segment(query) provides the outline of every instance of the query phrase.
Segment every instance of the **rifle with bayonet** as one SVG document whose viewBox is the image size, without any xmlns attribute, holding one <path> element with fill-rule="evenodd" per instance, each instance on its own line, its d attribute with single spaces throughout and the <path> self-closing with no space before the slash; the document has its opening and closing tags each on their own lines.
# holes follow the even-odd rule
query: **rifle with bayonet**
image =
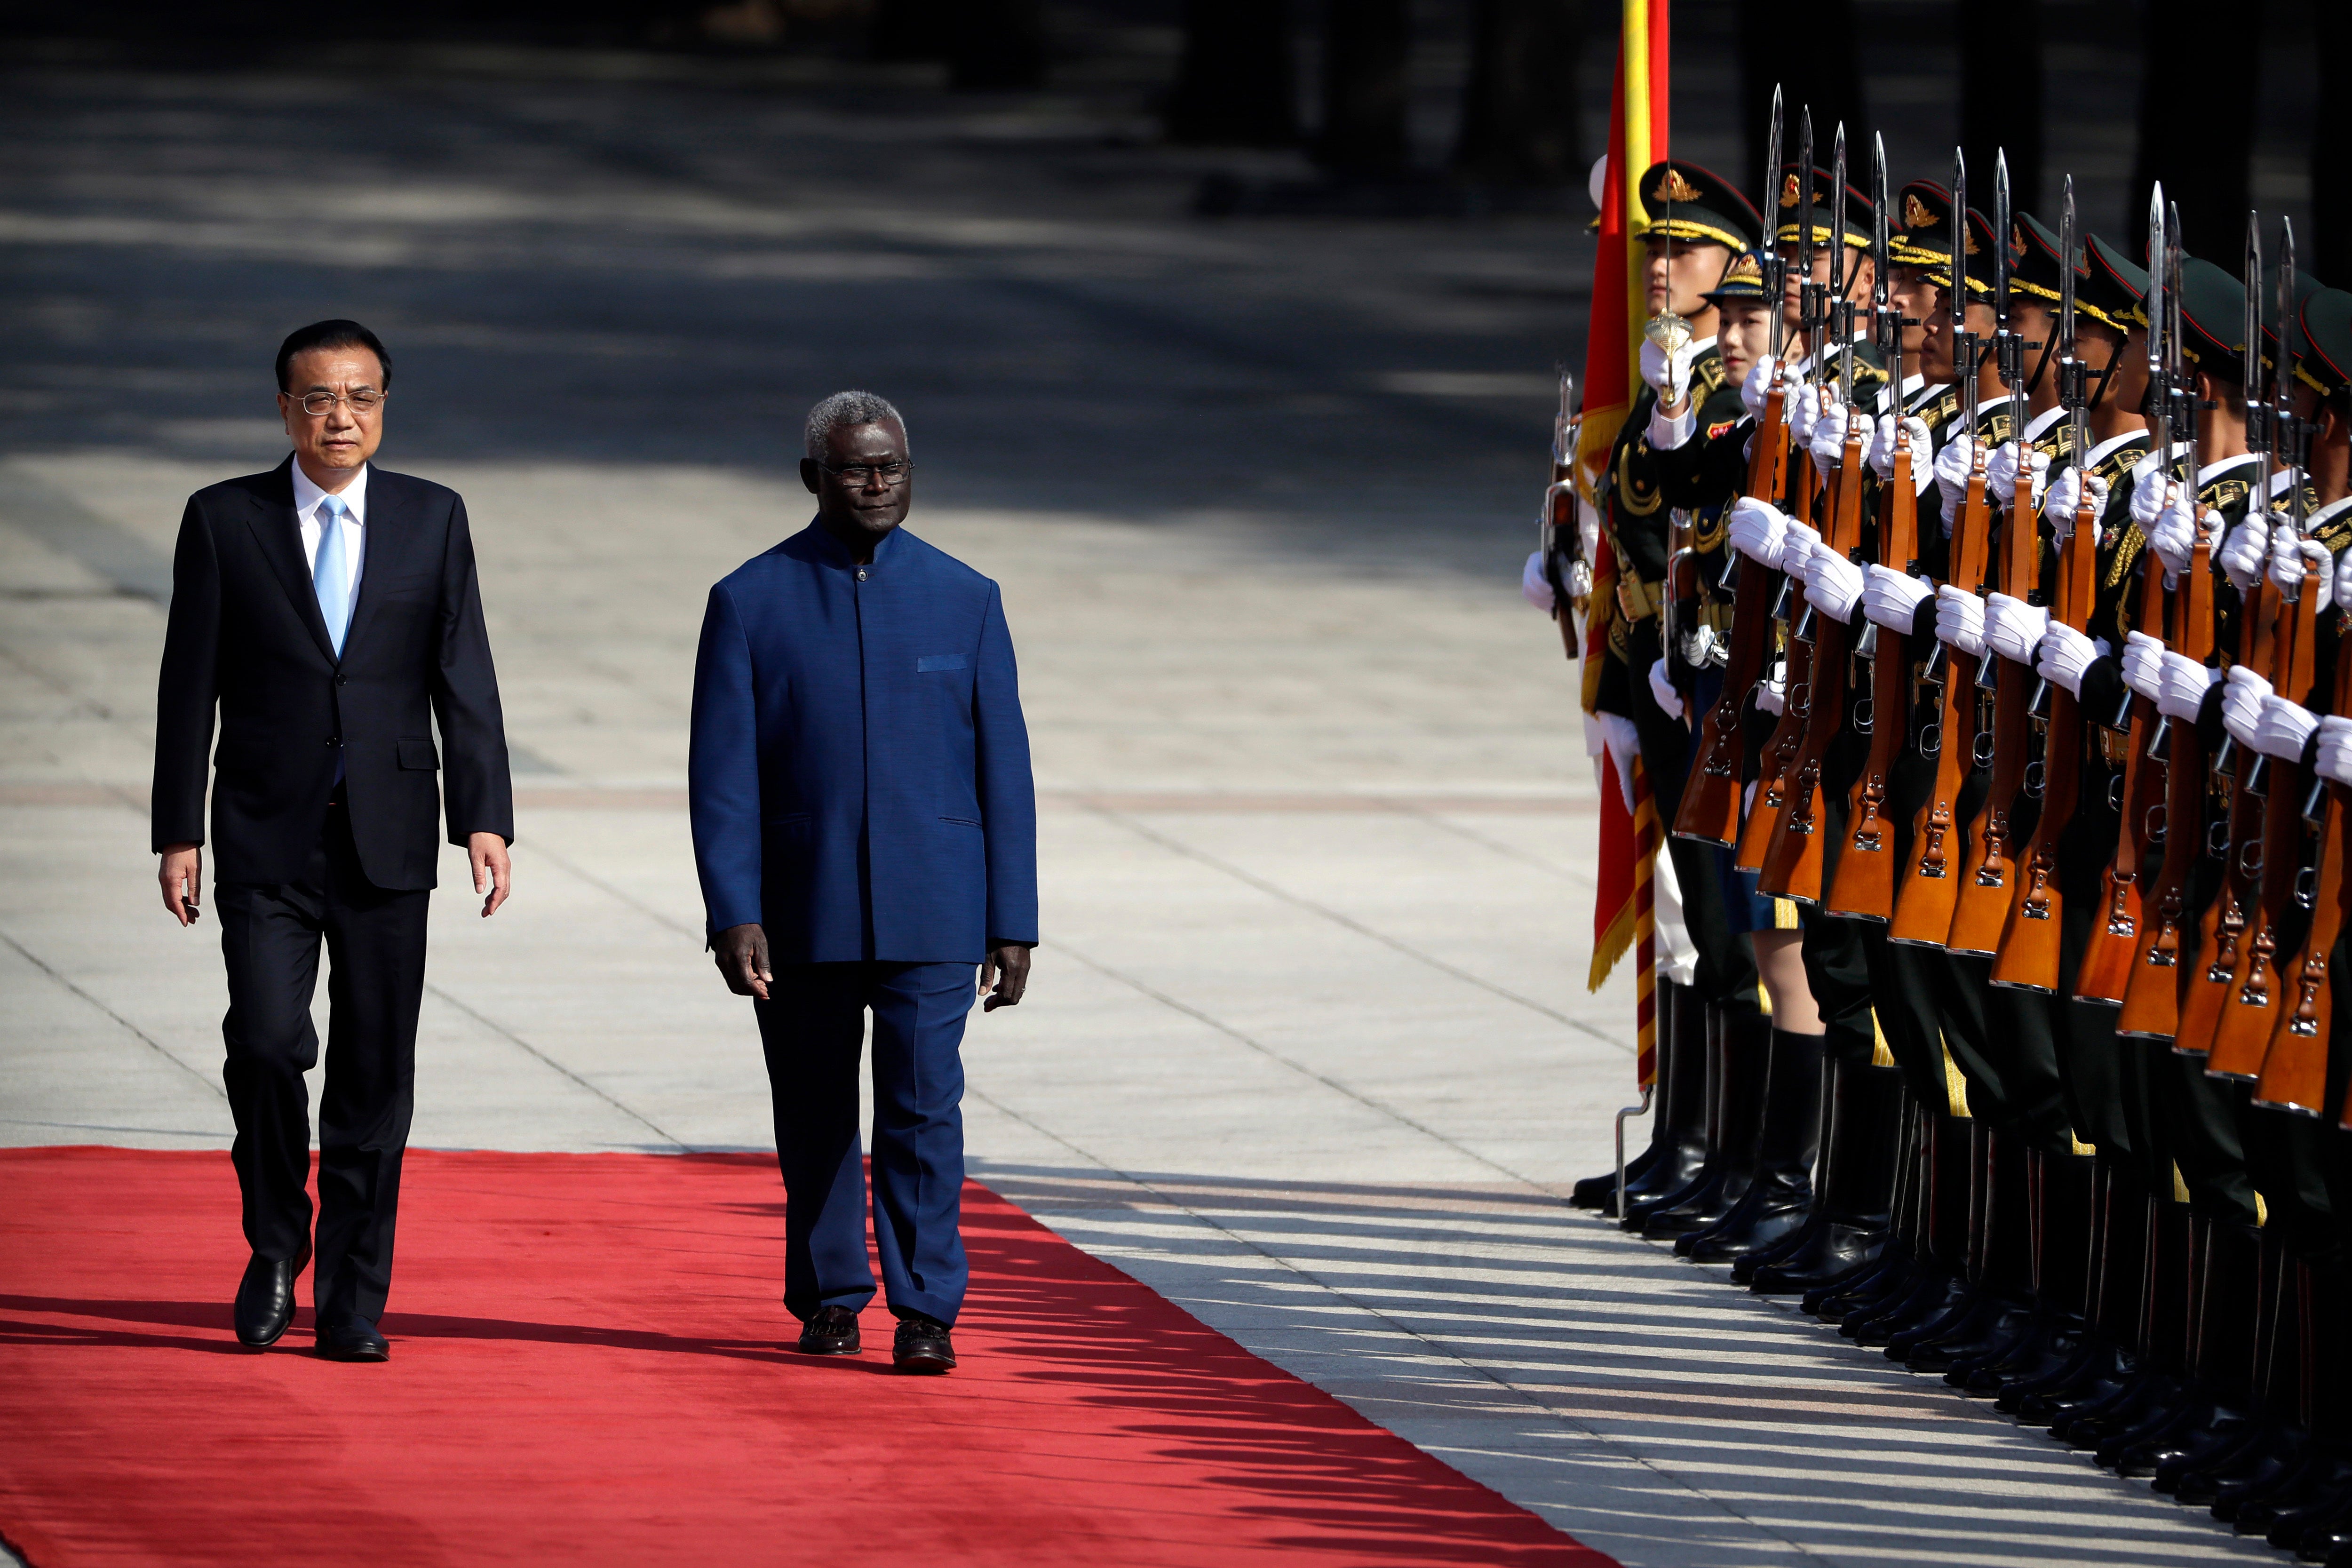
<svg viewBox="0 0 2352 1568">
<path fill-rule="evenodd" d="M 2141 878 L 2160 838 L 2155 826 L 2165 791 L 2165 772 L 2157 740 L 2165 723 L 2153 700 L 2127 690 L 2120 715 L 2108 726 L 2128 734 L 2120 796 L 2123 813 L 2116 855 L 2103 875 L 2097 908 L 2075 983 L 2075 1000 L 2120 1005 L 2139 945 L 2144 908 Z M 2152 191 L 2147 230 L 2150 285 L 2146 303 L 2148 384 L 2147 413 L 2152 437 L 2149 482 L 2162 489 L 2170 479 L 2171 399 L 2165 358 L 2164 200 L 2160 181 Z M 2151 552 L 2142 551 L 2138 563 L 2140 578 L 2136 629 L 2158 637 L 2164 633 L 2166 604 L 2162 564 Z"/>
<path fill-rule="evenodd" d="M 1948 939 L 1962 880 L 1958 804 L 1972 763 L 1977 721 L 1979 658 L 1937 641 L 1924 677 L 1938 687 L 1937 715 L 1933 730 L 1937 767 L 1929 795 L 1915 820 L 1912 845 L 1888 940 L 1939 948 Z M 1981 342 L 1968 325 L 1967 173 L 1964 156 L 1956 149 L 1949 303 L 1953 373 L 1961 391 L 1963 434 L 1973 440 L 1979 417 L 1978 375 Z M 1990 528 L 1983 445 L 1975 441 L 1971 470 L 1961 508 L 1951 524 L 1948 582 L 1971 594 L 1981 594 Z"/>
<path fill-rule="evenodd" d="M 2325 779 L 2315 779 L 2301 810 L 2305 825 L 2318 828 L 2317 889 L 2300 955 L 2280 965 L 2284 1001 L 2274 1022 L 2253 1096 L 2255 1104 L 2315 1116 L 2324 1114 L 2333 1010 L 2333 953 L 2352 913 L 2352 879 L 2346 878 L 2346 819 L 2352 791 Z M 2338 646 L 2333 710 L 2337 714 L 2352 713 L 2352 637 Z M 2341 1120 L 2352 1126 L 2352 1091 L 2348 1091 Z M 2306 583 L 2305 593 L 2315 597 L 2323 591 L 2316 583 Z"/>
<path fill-rule="evenodd" d="M 2246 761 L 2260 767 L 2263 802 L 2252 930 L 2231 976 L 2207 1061 L 2208 1074 L 2249 1082 L 2260 1078 L 2287 973 L 2279 952 L 2282 929 L 2294 918 L 2295 889 L 2304 868 L 2308 779 L 2300 759 L 2254 755 Z M 2271 455 L 2288 481 L 2285 516 L 2276 522 L 2300 546 L 2304 521 L 2301 426 L 2291 403 L 2298 354 L 2294 343 L 2294 245 L 2290 221 L 2284 226 L 2276 298 L 2280 356 L 2267 422 Z M 2293 586 L 2273 584 L 2273 689 L 2284 700 L 2300 703 L 2314 678 L 2318 608 L 2328 594 L 2328 579 L 2311 580 L 2307 577 Z M 2266 486 L 2255 515 L 2268 519 L 2270 503 Z"/>
<path fill-rule="evenodd" d="M 2084 736 L 2078 695 L 2053 682 L 2042 687 L 2049 702 L 2044 736 L 2042 812 L 2019 863 L 2020 870 L 1990 978 L 1994 984 L 2053 994 L 2060 985 L 2063 891 L 2058 874 L 2058 845 L 2078 805 Z M 2071 174 L 2063 190 L 2061 232 L 2061 304 L 2057 332 L 2060 405 L 2071 430 L 2077 464 L 2087 451 L 2087 366 L 2079 355 L 2076 332 L 2075 207 Z M 2076 469 L 2077 503 L 2071 531 L 2060 552 L 2053 620 L 2082 632 L 2088 627 L 2096 577 L 2096 517 L 2087 468 Z M 2019 491 L 2030 502 L 2030 487 Z"/>
<path fill-rule="evenodd" d="M 1848 837 L 1825 902 L 1831 913 L 1885 921 L 1893 918 L 1895 890 L 1895 825 L 1886 812 L 1894 769 L 1908 733 L 1912 693 L 1909 636 L 1867 621 L 1860 634 L 1856 651 L 1871 667 L 1870 749 L 1847 800 Z M 1927 458 L 1912 451 L 1901 394 L 1905 384 L 1904 313 L 1891 303 L 1890 200 L 1883 137 L 1874 143 L 1873 247 L 1873 331 L 1888 370 L 1894 438 L 1890 479 L 1881 487 L 1878 523 L 1878 565 L 1908 575 L 1917 565 L 1917 521 L 1914 464 Z"/>
<path fill-rule="evenodd" d="M 1686 784 L 1673 830 L 1675 836 L 1728 847 L 1738 839 L 1745 751 L 1743 722 L 1748 700 L 1770 655 L 1776 574 L 1727 550 L 1727 572 L 1737 572 L 1730 650 L 1721 693 L 1700 724 L 1698 762 Z M 1786 413 L 1790 395 L 1783 359 L 1782 263 L 1768 235 L 1760 261 L 1765 297 L 1771 301 L 1771 378 L 1752 439 L 1745 496 L 1777 505 L 1783 497 L 1790 458 Z M 1782 132 L 1780 94 L 1776 86 L 1769 133 L 1764 213 L 1774 212 Z"/>
<path fill-rule="evenodd" d="M 2143 902 L 2146 928 L 2126 984 L 2116 1027 L 2122 1037 L 2170 1041 L 2179 1022 L 2178 974 L 2191 873 L 2201 846 L 2203 805 L 2207 791 L 2206 748 L 2196 723 L 2165 718 L 2157 724 L 2147 749 L 2163 759 L 2166 773 L 2162 865 Z M 2167 204 L 2161 250 L 2164 420 L 2162 433 L 2172 445 L 2163 447 L 2156 476 L 2193 491 L 2200 400 L 2183 364 L 2180 291 L 2183 257 L 2178 205 Z M 2209 542 L 2199 532 L 2172 602 L 2168 649 L 2201 666 L 2212 652 L 2215 626 Z M 2177 471 L 2171 448 L 2184 447 Z"/>
<path fill-rule="evenodd" d="M 1844 731 L 1849 658 L 1853 637 L 1852 624 L 1812 613 L 1813 644 L 1802 732 L 1789 767 L 1785 802 L 1760 870 L 1759 890 L 1811 905 L 1821 899 L 1826 845 L 1821 778 L 1830 747 Z M 1853 275 L 1844 255 L 1843 212 L 1847 163 L 1844 125 L 1836 127 L 1832 170 L 1832 300 L 1827 320 L 1841 353 L 1840 383 L 1846 419 L 1843 447 L 1832 482 L 1823 546 L 1849 558 L 1860 547 L 1862 508 L 1867 471 L 1862 410 L 1853 403 L 1853 349 L 1854 305 L 1848 298 Z"/>
<path fill-rule="evenodd" d="M 1994 692 L 1990 792 L 1969 829 L 1973 871 L 1963 880 L 1947 944 L 1954 952 L 1993 954 L 2008 915 L 2012 892 L 2011 815 L 2028 772 L 2034 671 L 1988 650 L 1979 666 L 1979 687 L 1990 683 Z M 2026 422 L 2023 340 L 2011 324 L 2010 259 L 2013 220 L 2005 154 L 1997 159 L 1995 189 L 1994 353 L 1998 372 L 2010 405 L 2010 434 L 2020 448 L 2018 469 L 2002 527 L 1998 591 L 2015 598 L 2025 599 L 2038 584 L 2039 535 L 2032 494 L 2032 466 L 2022 438 Z"/>
<path fill-rule="evenodd" d="M 1782 711 L 1759 751 L 1756 792 L 1740 833 L 1734 863 L 1741 870 L 1759 871 L 1787 802 L 1792 763 L 1802 735 L 1812 667 L 1811 612 L 1793 581 L 1783 574 L 1775 607 L 1784 659 Z M 1815 214 L 1813 134 L 1809 106 L 1801 111 L 1799 156 L 1801 192 L 1798 256 L 1801 327 L 1811 356 L 1817 361 L 1821 334 L 1819 314 L 1825 290 L 1812 280 Z M 1798 459 L 1783 463 L 1788 489 L 1782 509 L 1792 521 L 1811 521 L 1815 468 L 1799 453 Z M 1795 389 L 1798 397 L 1815 396 L 1815 385 L 1809 384 Z M 1820 380 L 1816 363 L 1813 384 Z"/>
<path fill-rule="evenodd" d="M 1564 367 L 1559 372 L 1559 408 L 1556 416 L 1552 458 L 1552 481 L 1548 488 L 1538 515 L 1538 547 L 1544 577 L 1553 595 L 1553 616 L 1558 624 L 1567 656 L 1572 662 L 1580 658 L 1572 600 L 1582 595 L 1571 592 L 1573 569 L 1580 561 L 1582 547 L 1573 476 L 1580 418 L 1574 406 L 1574 379 Z"/>
<path fill-rule="evenodd" d="M 2262 784 L 2265 759 L 2225 735 L 2209 772 L 2215 787 L 2227 790 L 2226 832 L 2210 842 L 2223 866 L 2219 890 L 2200 919 L 2199 963 L 2184 966 L 2175 1052 L 2200 1057 L 2209 1053 L 2234 981 L 2241 973 L 2262 879 L 2264 804 Z M 2245 254 L 2246 279 L 2242 360 L 2249 445 L 2256 458 L 2256 480 L 2247 516 L 2251 520 L 2267 520 L 2273 458 L 2261 339 L 2263 264 L 2257 215 L 2250 215 Z M 2260 571 L 2239 596 L 2239 660 L 2280 689 L 2285 684 L 2280 657 L 2292 658 L 2292 637 L 2278 635 L 2275 597 L 2265 574 Z"/>
</svg>

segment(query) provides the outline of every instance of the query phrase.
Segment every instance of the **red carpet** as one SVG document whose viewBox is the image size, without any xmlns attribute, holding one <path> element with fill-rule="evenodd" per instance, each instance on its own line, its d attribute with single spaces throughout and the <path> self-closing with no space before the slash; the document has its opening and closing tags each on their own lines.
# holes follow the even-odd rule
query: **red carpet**
<svg viewBox="0 0 2352 1568">
<path fill-rule="evenodd" d="M 943 1380 L 898 1377 L 887 1367 L 890 1321 L 877 1300 L 857 1360 L 804 1358 L 779 1348 L 794 1328 L 782 1308 L 782 1193 L 769 1158 L 414 1153 L 408 1166 L 386 1366 L 332 1365 L 308 1354 L 308 1309 L 278 1349 L 257 1357 L 233 1344 L 227 1303 L 245 1259 L 226 1154 L 41 1148 L 0 1155 L 0 1533 L 37 1568 L 98 1564 L 768 1563 L 1192 1565 L 1493 1563 L 1606 1568 L 1607 1560 L 1223 1338 L 976 1185 L 965 1209 L 975 1287 L 956 1336 L 962 1368 Z"/>
</svg>

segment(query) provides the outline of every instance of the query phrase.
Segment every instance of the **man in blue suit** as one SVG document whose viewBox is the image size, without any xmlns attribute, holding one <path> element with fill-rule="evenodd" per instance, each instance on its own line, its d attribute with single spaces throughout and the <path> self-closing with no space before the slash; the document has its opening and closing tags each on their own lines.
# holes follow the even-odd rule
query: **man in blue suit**
<svg viewBox="0 0 2352 1568">
<path fill-rule="evenodd" d="M 866 1012 L 873 1013 L 875 1110 L 872 1213 L 887 1302 L 898 1321 L 893 1359 L 901 1371 L 943 1373 L 956 1363 L 950 1334 L 969 1279 L 959 1227 L 962 1164 L 961 1042 L 978 973 L 986 1011 L 1021 1001 L 1037 934 L 1034 787 L 1011 639 L 996 584 L 899 528 L 911 506 L 911 468 L 903 419 L 882 397 L 845 391 L 810 411 L 802 477 L 820 505 L 813 524 L 730 574 L 711 590 L 696 668 L 689 773 L 692 827 L 713 952 L 730 990 L 753 998 L 768 1068 L 786 1199 L 786 1305 L 803 1323 L 800 1349 L 823 1355 L 858 1352 L 857 1311 L 872 1298 L 856 1080 Z"/>
</svg>

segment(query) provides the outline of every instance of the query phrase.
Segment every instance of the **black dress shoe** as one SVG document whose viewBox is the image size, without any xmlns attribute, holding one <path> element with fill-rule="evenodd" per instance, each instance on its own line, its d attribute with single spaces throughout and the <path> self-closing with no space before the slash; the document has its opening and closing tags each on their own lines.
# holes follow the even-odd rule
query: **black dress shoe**
<svg viewBox="0 0 2352 1568">
<path fill-rule="evenodd" d="M 917 1315 L 899 1320 L 894 1342 L 894 1364 L 899 1372 L 927 1374 L 945 1373 L 957 1364 L 948 1327 L 929 1318 Z"/>
<path fill-rule="evenodd" d="M 234 1310 L 235 1331 L 239 1342 L 251 1349 L 267 1349 L 279 1339 L 291 1321 L 295 1309 L 295 1282 L 311 1257 L 311 1248 L 307 1239 L 291 1260 L 270 1260 L 255 1254 L 250 1259 L 236 1293 Z"/>
<path fill-rule="evenodd" d="M 816 1355 L 850 1355 L 861 1352 L 861 1341 L 857 1313 L 845 1307 L 835 1305 L 824 1307 L 805 1321 L 798 1341 L 800 1352 Z"/>
<path fill-rule="evenodd" d="M 346 1318 L 320 1327 L 317 1336 L 317 1354 L 323 1359 L 349 1363 L 380 1363 L 388 1360 L 388 1343 L 373 1325 L 359 1318 Z"/>
</svg>

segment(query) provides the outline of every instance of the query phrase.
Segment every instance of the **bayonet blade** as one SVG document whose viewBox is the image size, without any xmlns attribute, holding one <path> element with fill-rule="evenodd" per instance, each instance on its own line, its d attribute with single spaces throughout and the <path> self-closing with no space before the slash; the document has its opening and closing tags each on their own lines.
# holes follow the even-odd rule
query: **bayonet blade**
<svg viewBox="0 0 2352 1568">
<path fill-rule="evenodd" d="M 1770 352 L 1775 362 L 1782 359 L 1785 349 L 1785 311 L 1781 296 L 1785 286 L 1775 239 L 1778 186 L 1781 173 L 1784 114 L 1781 87 L 1775 84 L 1769 126 L 1763 202 L 1759 210 L 1765 216 L 1766 226 L 1759 264 L 1760 277 L 1771 297 Z"/>
<path fill-rule="evenodd" d="M 2065 177 L 2063 197 L 2060 244 L 2062 275 L 2059 352 L 2063 361 L 2076 359 L 2076 277 L 2074 268 L 2076 236 L 2076 212 L 2072 174 Z"/>
<path fill-rule="evenodd" d="M 1831 222 L 1826 225 L 1831 258 L 1831 286 L 1832 300 L 1843 300 L 1850 279 L 1845 265 L 1843 220 L 1844 195 L 1847 178 L 1846 132 L 1842 120 L 1834 131 L 1831 186 L 1828 195 Z"/>
<path fill-rule="evenodd" d="M 1768 218 L 1778 210 L 1778 193 L 1782 160 L 1783 123 L 1784 112 L 1781 85 L 1776 83 L 1772 97 L 1768 135 L 1763 199 L 1759 209 Z"/>
<path fill-rule="evenodd" d="M 2146 258 L 2150 285 L 2144 302 L 2147 325 L 2146 338 L 2150 403 L 2148 408 L 2158 473 L 2165 471 L 2170 461 L 2171 426 L 2169 389 L 2166 382 L 2167 298 L 2163 189 L 2160 181 L 2153 184 L 2146 232 Z"/>
<path fill-rule="evenodd" d="M 2010 313 L 2010 237 L 2011 226 L 2011 193 L 2004 149 L 1997 153 L 1995 178 L 1995 210 L 1993 223 L 1996 242 L 1994 255 L 1994 305 L 1997 321 L 2001 330 L 2006 331 Z"/>
<path fill-rule="evenodd" d="M 1968 179 L 1964 152 L 1955 149 L 1950 300 L 1955 342 L 1965 330 L 1967 300 Z M 1955 363 L 1955 375 L 1959 375 L 1959 366 Z"/>
</svg>

